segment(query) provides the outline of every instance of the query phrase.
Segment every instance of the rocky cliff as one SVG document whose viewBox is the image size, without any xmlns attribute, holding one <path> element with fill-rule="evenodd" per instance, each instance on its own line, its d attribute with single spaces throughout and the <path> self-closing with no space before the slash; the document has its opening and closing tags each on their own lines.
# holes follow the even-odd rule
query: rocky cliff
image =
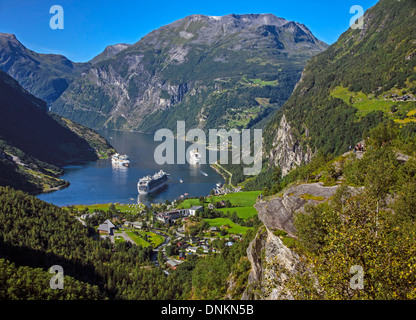
<svg viewBox="0 0 416 320">
<path fill-rule="evenodd" d="M 285 290 L 284 283 L 288 273 L 298 272 L 304 268 L 298 254 L 294 251 L 284 244 L 283 238 L 279 230 L 286 232 L 291 237 L 295 237 L 295 228 L 293 224 L 293 220 L 295 212 L 304 211 L 305 205 L 309 204 L 314 205 L 327 201 L 334 196 L 338 186 L 326 187 L 321 183 L 308 183 L 288 187 L 284 192 L 265 201 L 258 202 L 255 206 L 258 212 L 259 218 L 265 226 L 261 228 L 255 238 L 251 243 L 247 251 L 247 256 L 251 264 L 251 270 L 249 276 L 247 289 L 243 295 L 242 299 L 291 299 L 290 293 Z"/>
<path fill-rule="evenodd" d="M 283 115 L 280 122 L 277 132 L 274 138 L 272 148 L 269 153 L 269 157 L 270 163 L 281 168 L 282 172 L 282 177 L 286 175 L 294 168 L 301 165 L 301 164 L 310 162 L 313 155 L 312 151 L 308 146 L 304 148 L 300 141 L 295 138 L 291 127 L 287 120 L 285 115 Z"/>
</svg>

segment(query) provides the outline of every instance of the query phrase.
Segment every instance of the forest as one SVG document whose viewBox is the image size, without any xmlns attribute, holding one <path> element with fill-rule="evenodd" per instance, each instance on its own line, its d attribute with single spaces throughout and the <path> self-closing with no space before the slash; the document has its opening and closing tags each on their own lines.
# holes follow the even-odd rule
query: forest
<svg viewBox="0 0 416 320">
<path fill-rule="evenodd" d="M 227 288 L 222 280 L 232 273 L 239 284 L 230 295 L 229 299 L 238 298 L 244 289 L 245 280 L 248 276 L 249 264 L 240 265 L 240 260 L 244 258 L 246 249 L 255 233 L 249 232 L 242 241 L 231 247 L 226 247 L 218 254 L 212 253 L 205 258 L 193 258 L 183 263 L 167 277 L 160 268 L 155 267 L 151 260 L 152 249 L 129 244 L 125 242 L 112 244 L 109 240 L 98 240 L 94 237 L 95 231 L 85 227 L 71 215 L 68 211 L 42 201 L 21 191 L 17 191 L 9 187 L 0 187 L 0 263 L 0 299 L 84 299 L 163 300 L 186 299 L 191 297 L 225 299 L 227 294 Z M 64 271 L 64 290 L 51 290 L 49 284 L 52 274 L 47 272 L 52 265 L 61 265 Z M 215 277 L 208 276 L 206 259 L 213 262 L 210 266 Z"/>
</svg>

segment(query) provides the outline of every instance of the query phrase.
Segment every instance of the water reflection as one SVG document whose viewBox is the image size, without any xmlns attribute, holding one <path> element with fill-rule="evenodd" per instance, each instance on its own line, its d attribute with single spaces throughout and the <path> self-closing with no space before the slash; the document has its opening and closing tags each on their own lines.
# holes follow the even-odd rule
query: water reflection
<svg viewBox="0 0 416 320">
<path fill-rule="evenodd" d="M 120 165 L 112 164 L 112 181 L 117 184 L 126 184 L 128 175 L 128 170 L 129 168 L 122 165 Z"/>
</svg>

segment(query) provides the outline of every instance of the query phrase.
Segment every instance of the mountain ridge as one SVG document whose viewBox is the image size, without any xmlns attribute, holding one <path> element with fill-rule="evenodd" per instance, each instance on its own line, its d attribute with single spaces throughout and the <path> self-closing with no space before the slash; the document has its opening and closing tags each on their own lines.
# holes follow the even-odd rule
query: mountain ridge
<svg viewBox="0 0 416 320">
<path fill-rule="evenodd" d="M 237 127 L 234 120 L 221 114 L 228 106 L 226 101 L 232 99 L 241 111 L 258 106 L 254 97 L 270 99 L 275 108 L 286 100 L 297 81 L 304 64 L 313 55 L 325 49 L 327 45 L 313 36 L 305 26 L 276 17 L 270 14 L 232 15 L 220 17 L 193 15 L 180 19 L 147 34 L 139 41 L 120 51 L 109 59 L 100 61 L 88 69 L 82 76 L 77 78 L 52 106 L 52 110 L 60 115 L 94 128 L 105 128 L 154 132 L 169 119 L 168 128 L 176 126 L 175 119 L 184 120 L 191 125 L 206 128 L 218 126 Z M 249 97 L 240 97 L 242 91 L 248 91 Z M 258 89 L 251 79 L 258 81 Z M 259 115 L 257 110 L 251 117 Z M 271 68 L 279 72 L 272 72 Z"/>
</svg>

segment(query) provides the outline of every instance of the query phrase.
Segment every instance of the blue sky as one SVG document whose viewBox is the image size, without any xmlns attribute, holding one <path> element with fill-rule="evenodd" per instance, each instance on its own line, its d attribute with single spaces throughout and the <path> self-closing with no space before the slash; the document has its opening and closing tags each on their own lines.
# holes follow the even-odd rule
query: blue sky
<svg viewBox="0 0 416 320">
<path fill-rule="evenodd" d="M 238 14 L 249 13 L 271 13 L 283 18 L 303 23 L 320 39 L 331 45 L 349 26 L 350 19 L 355 15 L 350 13 L 350 8 L 354 5 L 360 5 L 366 10 L 377 3 L 377 0 L 323 0 L 319 1 L 307 0 L 218 0 L 205 1 L 197 0 L 158 1 L 126 0 L 111 1 L 87 0 L 0 0 L 0 32 L 13 33 L 28 48 L 37 52 L 62 54 L 71 60 L 77 62 L 86 62 L 104 50 L 107 45 L 119 43 L 135 43 L 151 31 L 176 20 L 192 14 L 199 14 L 220 16 L 232 13 Z M 64 30 L 52 30 L 48 24 L 53 14 L 48 13 L 52 5 L 60 5 L 64 10 Z"/>
</svg>

